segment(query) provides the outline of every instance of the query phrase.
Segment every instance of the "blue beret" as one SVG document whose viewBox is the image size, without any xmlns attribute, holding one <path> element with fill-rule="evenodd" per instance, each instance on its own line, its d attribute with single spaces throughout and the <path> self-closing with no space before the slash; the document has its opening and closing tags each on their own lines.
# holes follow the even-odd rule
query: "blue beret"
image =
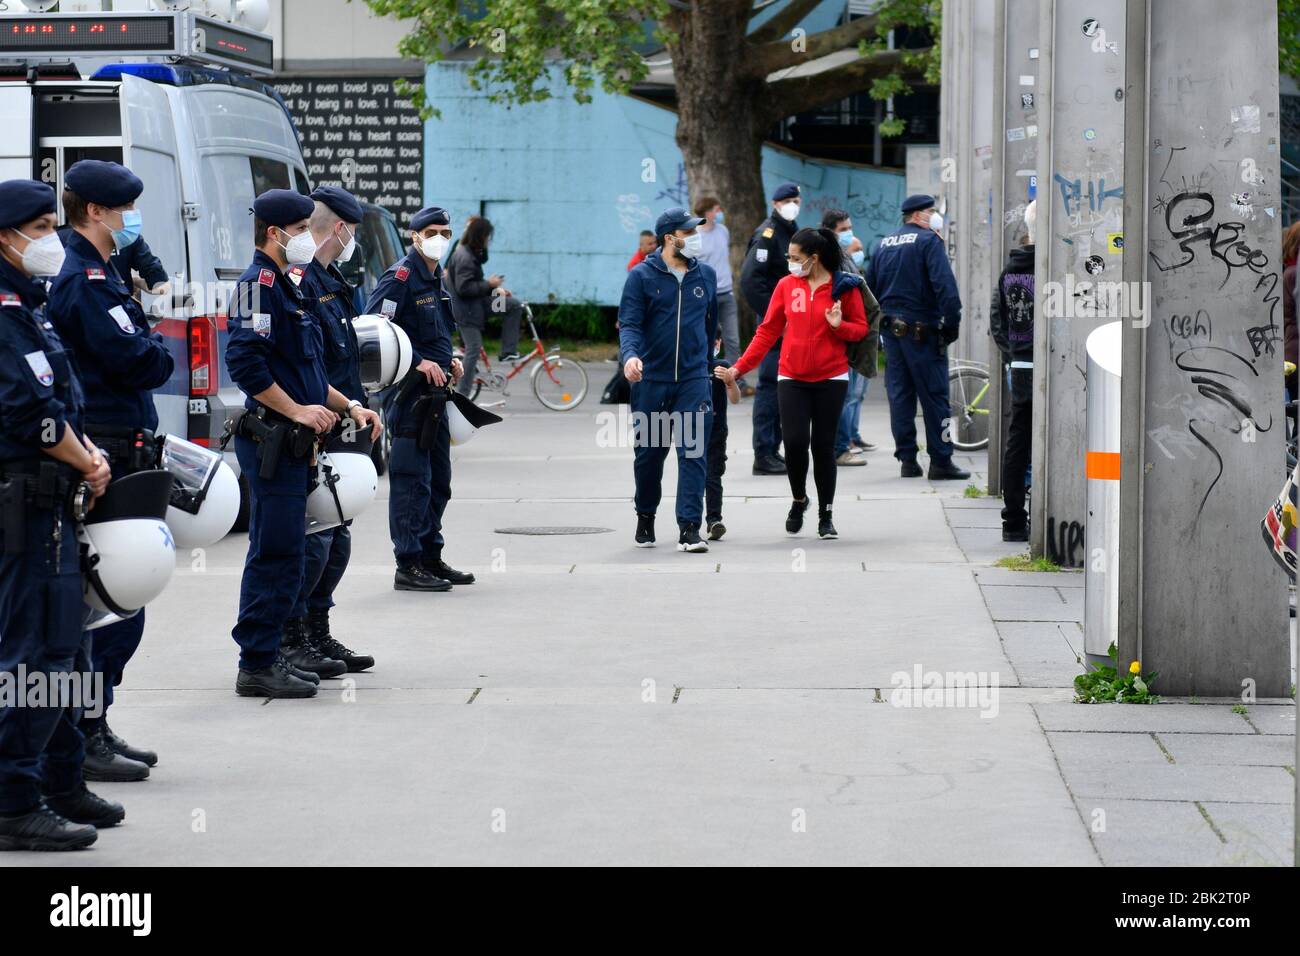
<svg viewBox="0 0 1300 956">
<path fill-rule="evenodd" d="M 55 193 L 52 187 L 44 183 L 28 179 L 17 179 L 0 182 L 0 228 L 13 228 L 30 222 L 42 216 L 56 211 Z"/>
<path fill-rule="evenodd" d="M 143 181 L 130 170 L 118 163 L 95 160 L 81 160 L 68 169 L 65 175 L 65 187 L 86 201 L 113 208 L 129 204 L 140 196 L 144 188 Z"/>
<path fill-rule="evenodd" d="M 935 201 L 932 196 L 924 194 L 917 194 L 907 197 L 904 201 L 901 207 L 901 211 L 905 214 L 934 207 Z"/>
<path fill-rule="evenodd" d="M 773 194 L 772 199 L 775 201 L 800 197 L 800 190 L 798 185 L 792 182 L 787 182 L 778 186 Z"/>
<path fill-rule="evenodd" d="M 351 224 L 359 224 L 364 216 L 361 205 L 353 195 L 341 187 L 330 185 L 322 185 L 311 193 L 310 198 L 325 205 L 345 222 Z"/>
<path fill-rule="evenodd" d="M 688 230 L 697 226 L 703 222 L 703 218 L 691 216 L 686 209 L 679 207 L 672 207 L 664 211 L 657 219 L 655 229 L 656 237 L 660 237 L 668 233 L 678 230 Z"/>
<path fill-rule="evenodd" d="M 450 225 L 450 220 L 448 214 L 442 207 L 431 206 L 420 210 L 411 220 L 411 230 L 419 231 L 430 225 Z"/>
<path fill-rule="evenodd" d="M 310 218 L 315 210 L 314 202 L 310 197 L 296 191 L 285 189 L 271 189 L 263 193 L 254 200 L 253 211 L 257 219 L 271 226 L 284 227 Z"/>
</svg>

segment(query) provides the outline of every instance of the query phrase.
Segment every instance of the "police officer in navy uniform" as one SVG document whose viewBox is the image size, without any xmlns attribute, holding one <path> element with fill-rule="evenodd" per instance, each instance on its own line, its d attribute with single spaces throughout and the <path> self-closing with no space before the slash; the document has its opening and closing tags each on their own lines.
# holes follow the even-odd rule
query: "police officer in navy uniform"
<svg viewBox="0 0 1300 956">
<path fill-rule="evenodd" d="M 788 274 L 787 254 L 791 238 L 798 229 L 796 220 L 801 202 L 799 186 L 788 181 L 777 187 L 772 196 L 772 211 L 754 232 L 742 267 L 741 292 L 760 324 L 765 316 L 773 291 L 780 280 Z M 754 475 L 780 475 L 786 473 L 784 458 L 779 454 L 782 440 L 777 392 L 777 380 L 781 343 L 779 339 L 759 365 L 753 412 L 753 447 L 755 459 L 752 470 Z"/>
<path fill-rule="evenodd" d="M 886 357 L 886 389 L 890 406 L 891 426 L 903 478 L 923 475 L 917 459 L 916 403 L 920 401 L 925 424 L 929 465 L 927 477 L 932 480 L 965 480 L 971 475 L 952 463 L 953 446 L 946 433 L 949 415 L 949 375 L 946 347 L 958 337 L 962 309 L 957 286 L 942 240 L 931 224 L 935 201 L 929 195 L 912 195 L 902 204 L 903 226 L 879 241 L 864 278 L 880 304 Z"/>
<path fill-rule="evenodd" d="M 15 680 L 18 694 L 29 689 L 18 675 L 44 673 L 52 689 L 59 675 L 90 672 L 84 649 L 82 583 L 73 504 L 74 487 L 98 498 L 111 478 L 108 462 L 82 433 L 83 396 L 74 365 L 45 313 L 45 280 L 59 272 L 65 253 L 55 230 L 55 193 L 49 185 L 29 180 L 0 181 L 0 672 Z M 96 829 L 112 826 L 124 819 L 124 809 L 87 791 L 82 775 L 83 741 L 70 702 L 48 701 L 34 707 L 9 702 L 0 703 L 0 850 L 56 850 L 88 847 L 97 837 Z"/>
<path fill-rule="evenodd" d="M 256 198 L 253 209 L 256 250 L 251 265 L 239 279 L 230 309 L 226 360 L 231 377 L 247 397 L 246 408 L 235 429 L 235 450 L 250 493 L 249 546 L 242 579 L 238 620 L 231 634 L 241 648 L 236 694 L 294 699 L 314 696 L 319 676 L 335 676 L 346 671 L 344 662 L 325 657 L 303 642 L 281 648 L 286 626 L 302 588 L 306 531 L 306 505 L 316 441 L 346 415 L 377 438 L 380 428 L 377 414 L 328 385 L 321 328 L 296 284 L 285 274 L 290 267 L 310 264 L 317 247 L 308 225 L 316 204 L 308 197 L 290 190 L 273 189 Z"/>
<path fill-rule="evenodd" d="M 293 266 L 288 273 L 320 324 L 325 368 L 329 384 L 349 400 L 366 404 L 366 394 L 360 378 L 360 351 L 352 321 L 357 317 L 352 289 L 334 263 L 349 261 L 357 247 L 355 232 L 363 217 L 362 207 L 353 195 L 338 186 L 323 185 L 310 194 L 315 204 L 309 227 L 317 248 L 313 259 L 305 266 Z M 374 666 L 374 657 L 353 652 L 330 634 L 329 612 L 334 603 L 332 596 L 347 567 L 351 551 L 351 536 L 346 524 L 321 530 L 307 536 L 303 587 L 285 632 L 293 631 L 290 643 L 305 641 L 324 657 L 344 662 L 349 672 L 362 671 Z M 356 437 L 347 432 L 339 440 Z"/>
<path fill-rule="evenodd" d="M 393 586 L 396 590 L 442 591 L 475 582 L 473 574 L 451 568 L 443 559 L 442 518 L 451 494 L 450 432 L 446 413 L 447 385 L 456 383 L 463 372 L 460 360 L 452 357 L 453 318 L 449 297 L 444 288 L 442 263 L 448 256 L 452 234 L 448 212 L 437 206 L 421 209 L 411 220 L 412 251 L 386 272 L 370 296 L 365 312 L 386 317 L 404 329 L 412 342 L 414 368 L 405 380 L 385 397 L 385 415 L 392 437 L 389 464 L 389 523 L 397 567 Z"/>
<path fill-rule="evenodd" d="M 158 418 L 151 391 L 166 384 L 174 370 L 174 358 L 160 335 L 151 332 L 144 312 L 133 297 L 133 288 L 110 262 L 115 251 L 131 246 L 139 239 L 141 221 L 133 206 L 144 185 L 134 173 L 117 163 L 83 160 L 66 170 L 63 203 L 65 218 L 73 231 L 67 239 L 65 264 L 51 286 L 48 313 L 59 335 L 75 359 L 86 395 L 86 430 L 92 441 L 107 452 L 113 472 L 118 477 L 157 466 L 153 435 Z M 92 780 L 125 781 L 144 780 L 158 758 L 153 752 L 131 747 L 108 728 L 107 714 L 126 665 L 141 643 L 146 613 L 142 610 L 130 619 L 96 630 L 91 643 L 93 665 L 104 677 L 106 698 L 103 716 L 83 719 L 81 728 L 86 737 L 86 777 Z"/>
</svg>

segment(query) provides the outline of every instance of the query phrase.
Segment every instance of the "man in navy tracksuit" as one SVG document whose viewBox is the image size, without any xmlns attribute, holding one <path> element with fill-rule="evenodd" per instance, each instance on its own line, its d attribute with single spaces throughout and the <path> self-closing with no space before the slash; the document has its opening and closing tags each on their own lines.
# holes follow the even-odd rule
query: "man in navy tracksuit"
<svg viewBox="0 0 1300 956">
<path fill-rule="evenodd" d="M 676 515 L 679 527 L 678 551 L 705 552 L 709 548 L 700 535 L 712 410 L 709 357 L 717 326 L 716 275 L 712 267 L 697 260 L 703 242 L 696 228 L 703 220 L 678 207 L 666 210 L 655 223 L 659 248 L 628 273 L 619 309 L 620 358 L 631 389 L 631 408 L 636 429 L 635 465 L 636 546 L 651 547 L 655 544 L 654 517 L 662 495 L 662 472 L 670 444 L 677 444 L 678 472 Z"/>
</svg>

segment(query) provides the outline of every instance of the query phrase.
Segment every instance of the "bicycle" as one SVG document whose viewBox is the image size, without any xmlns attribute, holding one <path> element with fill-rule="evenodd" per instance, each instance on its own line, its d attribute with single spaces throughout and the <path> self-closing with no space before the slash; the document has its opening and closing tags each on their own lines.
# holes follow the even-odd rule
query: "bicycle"
<svg viewBox="0 0 1300 956">
<path fill-rule="evenodd" d="M 533 392 L 542 405 L 552 410 L 563 411 L 577 407 L 585 398 L 589 389 L 588 375 L 578 362 L 559 357 L 559 347 L 548 352 L 536 330 L 530 305 L 523 303 L 523 315 L 534 343 L 534 348 L 520 358 L 513 360 L 511 370 L 507 372 L 492 368 L 486 350 L 481 348 L 476 376 L 468 397 L 475 401 L 483 389 L 500 393 L 503 402 L 508 393 L 508 383 L 535 359 L 541 360 L 532 367 L 530 374 Z M 458 355 L 463 356 L 463 350 L 458 350 Z"/>
<path fill-rule="evenodd" d="M 986 403 L 990 387 L 990 380 L 987 366 L 981 363 L 965 360 L 952 364 L 949 376 L 950 400 L 949 413 L 950 435 L 953 446 L 961 451 L 971 451 L 986 448 L 989 440 L 989 421 L 990 411 Z"/>
</svg>

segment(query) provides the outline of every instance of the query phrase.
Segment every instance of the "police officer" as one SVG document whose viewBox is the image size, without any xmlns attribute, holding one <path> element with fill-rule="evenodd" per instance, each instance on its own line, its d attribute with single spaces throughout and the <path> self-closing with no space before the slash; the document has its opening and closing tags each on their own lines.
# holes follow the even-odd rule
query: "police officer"
<svg viewBox="0 0 1300 956">
<path fill-rule="evenodd" d="M 452 568 L 443 559 L 442 517 L 451 494 L 450 434 L 446 412 L 447 383 L 456 384 L 463 371 L 460 360 L 452 358 L 453 317 L 448 296 L 444 290 L 442 262 L 447 258 L 452 235 L 446 210 L 432 205 L 419 211 L 411 220 L 412 251 L 386 272 L 370 296 L 365 312 L 387 317 L 406 331 L 412 343 L 414 369 L 403 383 L 391 390 L 385 401 L 385 416 L 391 431 L 389 521 L 397 567 L 393 586 L 396 590 L 447 591 L 454 585 L 473 584 L 475 575 Z"/>
<path fill-rule="evenodd" d="M 115 251 L 133 245 L 139 238 L 140 218 L 133 205 L 144 189 L 141 179 L 118 163 L 83 160 L 66 170 L 63 203 L 65 218 L 73 230 L 66 242 L 66 261 L 51 286 L 48 313 L 59 335 L 75 359 L 86 396 L 86 431 L 93 442 L 106 451 L 115 476 L 157 467 L 154 433 L 159 421 L 151 391 L 164 385 L 172 375 L 175 360 L 160 335 L 153 333 L 133 291 L 110 261 Z M 106 696 L 103 716 L 83 719 L 81 728 L 86 737 L 86 777 L 92 780 L 125 781 L 144 780 L 157 760 L 155 752 L 131 747 L 109 729 L 106 717 L 125 667 L 141 642 L 146 613 L 142 610 L 130 619 L 96 630 L 91 644 L 93 665 L 103 676 Z"/>
<path fill-rule="evenodd" d="M 932 223 L 934 198 L 927 195 L 912 195 L 902 204 L 903 226 L 879 241 L 864 278 L 880 304 L 886 357 L 886 388 L 890 406 L 891 426 L 903 477 L 921 477 L 915 427 L 916 403 L 919 398 L 925 424 L 929 459 L 928 478 L 932 480 L 965 480 L 971 475 L 952 463 L 953 446 L 945 435 L 949 409 L 948 361 L 945 348 L 958 337 L 962 309 L 956 282 L 941 239 Z"/>
<path fill-rule="evenodd" d="M 777 187 L 772 196 L 772 211 L 756 230 L 751 238 L 741 275 L 741 292 L 760 324 L 765 316 L 775 285 L 788 274 L 786 258 L 791 237 L 798 230 L 797 221 L 801 200 L 798 184 L 787 182 Z M 785 462 L 779 451 L 782 441 L 777 391 L 777 380 L 781 343 L 779 339 L 759 366 L 753 412 L 753 447 L 755 458 L 752 471 L 756 475 L 780 475 L 786 473 Z"/>
<path fill-rule="evenodd" d="M 71 490 L 82 483 L 94 498 L 102 494 L 111 476 L 108 462 L 82 434 L 83 394 L 73 365 L 51 323 L 45 318 L 45 280 L 60 272 L 65 253 L 55 230 L 55 193 L 48 185 L 29 180 L 0 182 L 0 670 L 22 694 L 28 689 L 20 673 L 45 673 L 51 689 L 59 685 L 58 676 L 78 672 L 90 676 L 83 645 L 81 579 Z M 44 701 L 37 706 L 0 702 L 0 850 L 54 850 L 87 847 L 97 839 L 96 829 L 115 825 L 125 817 L 122 807 L 88 792 L 82 778 L 83 743 L 70 702 Z"/>
<path fill-rule="evenodd" d="M 310 264 L 317 247 L 308 225 L 316 204 L 308 197 L 290 190 L 274 189 L 261 194 L 254 202 L 254 240 L 257 248 L 250 266 L 240 278 L 229 311 L 230 334 L 225 357 L 232 378 L 248 398 L 234 438 L 237 457 L 250 491 L 249 547 L 242 579 L 238 620 L 231 634 L 241 648 L 236 694 L 292 699 L 315 696 L 318 676 L 344 673 L 346 665 L 300 645 L 293 648 L 300 665 L 292 665 L 281 651 L 282 637 L 302 588 L 310 469 L 317 438 L 330 431 L 344 414 L 376 437 L 381 429 L 376 414 L 328 385 L 320 323 L 307 309 L 302 292 L 285 273 L 290 267 Z"/>
<path fill-rule="evenodd" d="M 356 198 L 340 187 L 325 184 L 313 191 L 314 209 L 309 225 L 316 247 L 315 257 L 305 266 L 292 266 L 288 272 L 321 326 L 325 370 L 329 384 L 350 401 L 366 404 L 366 392 L 361 382 L 359 344 L 351 322 L 356 316 L 352 289 L 334 263 L 349 261 L 357 248 L 355 233 L 364 213 Z M 307 535 L 303 586 L 286 630 L 286 646 L 308 645 L 326 658 L 342 661 L 350 672 L 364 671 L 374 665 L 373 657 L 353 652 L 330 634 L 329 611 L 334 602 L 332 596 L 345 571 L 350 558 L 351 538 L 346 524 Z M 338 440 L 356 439 L 352 432 L 345 432 Z M 286 651 L 288 659 L 295 664 L 294 655 Z"/>
</svg>

